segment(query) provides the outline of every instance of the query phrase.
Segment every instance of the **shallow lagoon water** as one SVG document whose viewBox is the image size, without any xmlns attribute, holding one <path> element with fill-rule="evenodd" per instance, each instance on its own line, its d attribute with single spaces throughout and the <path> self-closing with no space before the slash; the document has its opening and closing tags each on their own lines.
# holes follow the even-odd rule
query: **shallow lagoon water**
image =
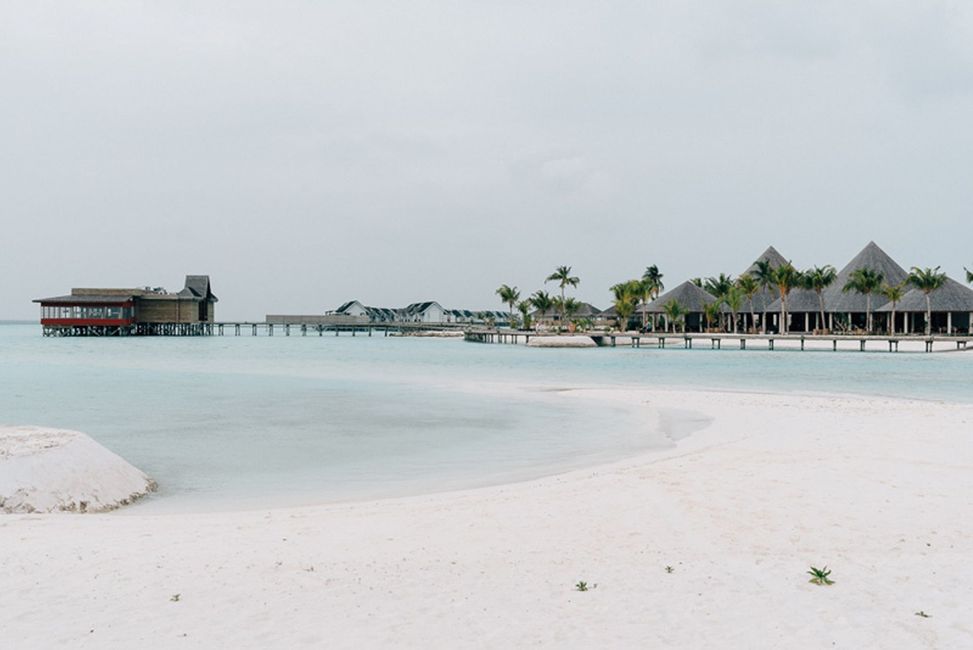
<svg viewBox="0 0 973 650">
<path fill-rule="evenodd" d="M 389 496 L 518 480 L 617 459 L 667 444 L 702 424 L 690 413 L 670 413 L 660 422 L 645 422 L 635 410 L 598 401 L 564 399 L 554 391 L 580 386 L 619 385 L 867 394 L 973 402 L 973 353 L 912 354 L 629 349 L 556 350 L 466 343 L 460 340 L 360 336 L 44 339 L 36 325 L 0 325 L 0 423 L 53 426 L 82 430 L 158 479 L 161 492 L 138 507 L 139 511 L 249 507 Z"/>
</svg>

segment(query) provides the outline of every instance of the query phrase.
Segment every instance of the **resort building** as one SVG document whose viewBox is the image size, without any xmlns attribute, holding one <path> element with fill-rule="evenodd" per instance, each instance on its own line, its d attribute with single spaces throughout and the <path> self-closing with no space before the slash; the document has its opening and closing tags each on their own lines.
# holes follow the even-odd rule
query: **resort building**
<svg viewBox="0 0 973 650">
<path fill-rule="evenodd" d="M 356 300 L 345 302 L 335 310 L 327 312 L 328 315 L 335 315 L 362 318 L 369 323 L 380 324 L 405 323 L 482 324 L 492 321 L 497 324 L 508 324 L 510 315 L 505 311 L 487 310 L 474 311 L 463 309 L 445 309 L 437 301 L 425 301 L 411 304 L 404 308 L 388 308 L 367 306 Z"/>
<path fill-rule="evenodd" d="M 585 302 L 578 302 L 578 309 L 565 316 L 570 320 L 577 320 L 581 319 L 595 321 L 599 319 L 604 313 L 592 304 Z M 559 323 L 561 316 L 560 309 L 553 307 L 543 312 L 536 309 L 530 313 L 531 319 L 535 322 L 544 322 Z"/>
<path fill-rule="evenodd" d="M 73 288 L 70 295 L 37 299 L 32 301 L 41 305 L 41 322 L 45 335 L 108 335 L 157 334 L 163 333 L 182 334 L 202 333 L 200 325 L 212 323 L 215 317 L 215 303 L 219 300 L 212 292 L 208 275 L 191 275 L 186 277 L 184 289 L 172 294 L 161 288 Z"/>
<path fill-rule="evenodd" d="M 689 332 L 702 332 L 705 326 L 704 308 L 708 305 L 714 304 L 717 300 L 714 296 L 690 281 L 686 281 L 673 289 L 661 295 L 657 299 L 638 309 L 637 313 L 647 313 L 654 318 L 661 315 L 664 321 L 664 329 L 668 331 L 679 329 Z M 666 306 L 672 302 L 678 304 L 682 312 L 679 318 L 679 323 L 670 322 L 670 318 L 666 313 Z"/>
<path fill-rule="evenodd" d="M 973 334 L 973 290 L 949 277 L 940 289 L 930 292 L 929 299 L 932 320 L 930 331 L 934 334 Z M 887 324 L 894 308 L 896 315 L 895 333 L 920 334 L 925 332 L 925 325 L 927 305 L 925 292 L 912 288 L 895 306 L 889 301 L 878 309 Z"/>
</svg>

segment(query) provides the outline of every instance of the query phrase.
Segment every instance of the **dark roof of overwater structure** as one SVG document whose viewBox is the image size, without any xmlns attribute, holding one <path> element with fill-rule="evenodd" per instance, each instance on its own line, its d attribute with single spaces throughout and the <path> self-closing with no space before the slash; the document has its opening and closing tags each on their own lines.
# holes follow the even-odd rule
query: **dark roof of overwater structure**
<svg viewBox="0 0 973 650">
<path fill-rule="evenodd" d="M 185 288 L 178 293 L 185 297 L 195 297 L 215 302 L 219 299 L 212 293 L 210 279 L 208 275 L 186 275 Z"/>
<path fill-rule="evenodd" d="M 858 269 L 865 268 L 882 273 L 884 283 L 894 285 L 904 281 L 909 274 L 872 240 L 840 271 L 834 284 L 825 291 L 825 303 L 827 311 L 841 313 L 861 313 L 866 311 L 867 300 L 866 296 L 853 291 L 843 292 L 843 288 L 848 282 L 852 273 Z M 871 301 L 873 310 L 885 304 L 887 300 L 880 292 L 872 294 Z"/>
<path fill-rule="evenodd" d="M 943 287 L 929 294 L 931 308 L 933 312 L 958 312 L 973 313 L 973 290 L 948 277 Z M 895 307 L 897 312 L 926 312 L 926 296 L 921 290 L 913 288 L 904 295 L 902 300 L 897 303 Z M 875 311 L 886 312 L 892 312 L 892 304 L 889 302 Z"/>
<path fill-rule="evenodd" d="M 31 302 L 46 304 L 60 304 L 65 305 L 88 304 L 122 304 L 132 301 L 137 294 L 133 293 L 128 295 L 120 294 L 92 294 L 60 296 L 36 299 Z"/>
<path fill-rule="evenodd" d="M 674 300 L 681 306 L 684 311 L 693 312 L 702 312 L 704 306 L 716 302 L 716 298 L 690 281 L 686 281 L 661 296 L 644 307 L 639 306 L 635 313 L 664 313 L 665 305 Z"/>
</svg>

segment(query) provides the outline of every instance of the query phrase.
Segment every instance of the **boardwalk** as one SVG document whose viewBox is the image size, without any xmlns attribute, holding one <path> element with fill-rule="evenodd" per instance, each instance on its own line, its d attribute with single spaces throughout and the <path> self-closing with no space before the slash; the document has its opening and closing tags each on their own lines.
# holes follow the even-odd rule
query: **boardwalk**
<svg viewBox="0 0 973 650">
<path fill-rule="evenodd" d="M 454 324 L 424 323 L 355 323 L 289 322 L 285 323 L 240 321 L 225 322 L 169 323 L 139 323 L 126 326 L 98 327 L 87 326 L 81 327 L 43 326 L 43 336 L 165 336 L 187 337 L 198 336 L 285 336 L 332 335 L 337 336 L 344 334 L 370 336 L 379 332 L 384 336 L 423 332 L 462 331 L 462 327 Z"/>
<path fill-rule="evenodd" d="M 579 333 L 571 334 L 535 333 L 498 329 L 470 329 L 465 332 L 465 341 L 484 343 L 528 343 L 531 338 L 543 336 L 583 336 L 592 338 L 598 346 L 613 347 L 621 345 L 637 348 L 654 347 L 661 349 L 668 347 L 723 349 L 756 349 L 775 350 L 782 342 L 788 349 L 846 351 L 853 350 L 898 352 L 902 343 L 918 345 L 926 352 L 973 349 L 973 336 L 916 336 L 765 334 L 691 333 Z"/>
</svg>

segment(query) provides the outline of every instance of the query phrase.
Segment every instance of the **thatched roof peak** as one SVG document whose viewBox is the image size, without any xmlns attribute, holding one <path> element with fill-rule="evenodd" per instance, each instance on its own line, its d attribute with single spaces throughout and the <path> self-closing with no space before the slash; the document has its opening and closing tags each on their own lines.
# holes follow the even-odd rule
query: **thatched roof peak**
<svg viewBox="0 0 973 650">
<path fill-rule="evenodd" d="M 636 312 L 664 313 L 664 308 L 667 303 L 674 300 L 687 312 L 702 312 L 704 306 L 716 302 L 716 298 L 690 281 L 686 281 L 673 289 L 663 294 L 643 308 L 639 308 Z"/>
<path fill-rule="evenodd" d="M 756 271 L 758 262 L 765 260 L 769 262 L 772 268 L 777 268 L 782 265 L 787 263 L 789 261 L 771 245 L 759 256 L 754 261 L 743 273 L 748 273 L 752 274 Z"/>
<path fill-rule="evenodd" d="M 933 312 L 962 312 L 973 313 L 973 290 L 947 276 L 946 282 L 943 287 L 929 294 L 931 308 Z M 913 288 L 904 295 L 902 300 L 897 303 L 896 312 L 926 312 L 925 294 L 917 288 Z M 890 302 L 875 311 L 881 312 L 892 312 L 892 306 Z"/>
<path fill-rule="evenodd" d="M 874 242 L 870 241 L 838 274 L 836 281 L 825 293 L 827 311 L 841 313 L 845 312 L 856 313 L 865 312 L 867 300 L 865 296 L 854 292 L 842 292 L 855 270 L 865 268 L 881 273 L 885 283 L 895 285 L 907 279 L 909 273 L 897 263 Z M 871 302 L 874 309 L 887 301 L 880 293 L 872 294 Z"/>
</svg>

